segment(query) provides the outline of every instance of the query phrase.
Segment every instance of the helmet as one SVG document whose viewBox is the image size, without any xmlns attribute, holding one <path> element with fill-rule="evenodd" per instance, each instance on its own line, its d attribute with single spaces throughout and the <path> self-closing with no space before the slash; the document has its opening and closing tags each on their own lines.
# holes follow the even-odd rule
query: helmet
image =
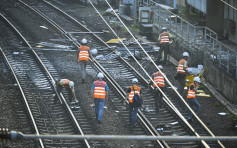
<svg viewBox="0 0 237 148">
<path fill-rule="evenodd" d="M 83 38 L 81 42 L 84 44 L 88 43 L 87 42 L 87 41 L 84 37 L 84 40 Z"/>
<path fill-rule="evenodd" d="M 132 83 L 137 83 L 138 82 L 137 78 L 134 78 L 132 81 Z"/>
<path fill-rule="evenodd" d="M 74 83 L 75 82 L 71 81 L 68 83 L 70 88 L 74 87 Z"/>
<path fill-rule="evenodd" d="M 195 77 L 194 80 L 195 81 L 199 83 L 200 83 L 200 78 L 199 77 Z"/>
<path fill-rule="evenodd" d="M 157 67 L 162 70 L 163 69 L 162 65 L 158 65 Z"/>
<path fill-rule="evenodd" d="M 90 49 L 90 53 L 93 55 L 96 55 L 98 53 L 97 49 L 93 49 L 91 51 Z"/>
<path fill-rule="evenodd" d="M 189 57 L 189 53 L 188 52 L 184 52 L 183 55 L 183 57 L 186 57 L 184 56 Z"/>
<path fill-rule="evenodd" d="M 162 27 L 162 30 L 167 30 L 167 28 L 166 27 Z"/>
<path fill-rule="evenodd" d="M 101 72 L 99 73 L 98 73 L 97 77 L 100 78 L 104 78 L 104 76 Z"/>
</svg>

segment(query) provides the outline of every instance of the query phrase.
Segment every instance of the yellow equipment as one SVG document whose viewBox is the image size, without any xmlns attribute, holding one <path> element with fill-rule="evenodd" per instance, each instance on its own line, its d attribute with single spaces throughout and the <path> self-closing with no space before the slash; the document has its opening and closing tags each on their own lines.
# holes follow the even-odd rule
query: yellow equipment
<svg viewBox="0 0 237 148">
<path fill-rule="evenodd" d="M 186 76 L 186 85 L 184 86 L 188 86 L 192 83 L 193 83 L 194 76 L 195 77 L 202 77 L 203 79 L 202 73 L 203 75 L 204 69 L 198 74 L 190 75 Z"/>
</svg>

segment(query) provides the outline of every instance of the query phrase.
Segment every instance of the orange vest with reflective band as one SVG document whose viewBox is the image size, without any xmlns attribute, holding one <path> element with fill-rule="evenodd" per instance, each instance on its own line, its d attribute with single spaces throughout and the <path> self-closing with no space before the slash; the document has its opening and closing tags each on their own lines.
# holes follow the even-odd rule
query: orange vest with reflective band
<svg viewBox="0 0 237 148">
<path fill-rule="evenodd" d="M 186 72 L 184 70 L 183 64 L 185 61 L 188 62 L 184 59 L 181 59 L 179 62 L 177 70 L 177 73 L 186 74 Z"/>
<path fill-rule="evenodd" d="M 160 40 L 161 38 L 160 43 L 160 44 L 165 43 L 170 43 L 169 38 L 169 34 L 166 32 L 160 34 Z"/>
<path fill-rule="evenodd" d="M 60 82 L 62 86 L 62 87 L 67 88 L 68 87 L 68 83 L 71 81 L 67 79 L 61 79 Z"/>
<path fill-rule="evenodd" d="M 165 87 L 165 80 L 164 80 L 164 76 L 160 72 L 157 72 L 154 74 L 154 80 L 153 80 L 156 83 L 153 86 L 156 87 L 156 85 L 160 87 Z M 156 85 L 155 85 L 156 84 Z"/>
<path fill-rule="evenodd" d="M 194 98 L 195 99 L 196 98 L 195 91 L 194 90 L 190 90 L 190 86 L 193 85 L 195 88 L 195 84 L 193 82 L 189 87 L 187 98 Z"/>
<path fill-rule="evenodd" d="M 104 81 L 100 81 L 98 80 L 93 83 L 95 83 L 94 94 L 94 98 L 98 98 L 105 99 L 106 93 L 105 86 L 106 88 L 106 82 Z"/>
<path fill-rule="evenodd" d="M 89 49 L 91 49 L 87 46 L 80 46 L 79 50 L 80 48 L 79 57 L 79 61 L 86 60 L 84 61 L 89 61 Z"/>
<path fill-rule="evenodd" d="M 133 103 L 133 99 L 134 93 L 135 92 L 136 95 L 137 93 L 140 97 L 140 89 L 141 91 L 140 87 L 139 87 L 135 85 L 134 86 L 130 86 L 131 90 L 131 92 L 129 94 L 129 103 Z M 133 89 L 134 87 L 134 90 Z"/>
</svg>

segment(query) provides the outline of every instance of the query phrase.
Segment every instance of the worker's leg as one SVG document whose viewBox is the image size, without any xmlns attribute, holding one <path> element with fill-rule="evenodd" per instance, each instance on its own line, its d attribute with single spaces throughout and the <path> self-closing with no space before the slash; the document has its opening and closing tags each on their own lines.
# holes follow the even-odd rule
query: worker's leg
<svg viewBox="0 0 237 148">
<path fill-rule="evenodd" d="M 133 108 L 134 110 L 133 105 L 132 103 L 129 103 L 129 118 L 130 124 L 132 124 L 133 118 L 132 114 L 133 116 Z"/>
<path fill-rule="evenodd" d="M 54 98 L 54 101 L 57 101 L 58 100 L 58 97 L 60 97 L 60 94 L 62 89 L 62 86 L 59 86 L 56 88 L 56 91 L 57 91 L 58 95 L 56 93 Z M 59 95 L 59 96 L 58 95 Z"/>
<path fill-rule="evenodd" d="M 85 68 L 84 64 L 85 66 L 85 61 L 84 60 L 80 61 L 80 64 L 79 62 L 81 71 L 82 79 L 85 79 Z"/>
<path fill-rule="evenodd" d="M 94 98 L 95 110 L 96 119 L 98 120 L 98 114 L 99 110 L 98 106 L 99 102 L 98 104 L 99 99 L 98 98 Z"/>
<path fill-rule="evenodd" d="M 186 79 L 185 80 L 186 75 L 184 74 L 178 74 L 180 75 L 179 78 L 179 82 L 178 93 L 179 91 L 180 95 L 183 95 L 184 87 L 185 87 Z"/>
<path fill-rule="evenodd" d="M 164 49 L 164 44 L 160 44 L 160 48 L 158 53 L 158 57 L 156 61 L 157 63 L 158 64 L 161 60 L 162 53 Z"/>
<path fill-rule="evenodd" d="M 98 121 L 101 121 L 102 119 L 103 111 L 105 99 L 98 99 Z"/>
<path fill-rule="evenodd" d="M 133 119 L 132 124 L 134 127 L 136 124 L 137 119 L 138 107 L 134 107 L 133 114 L 133 118 L 132 121 Z"/>
<path fill-rule="evenodd" d="M 169 44 L 167 43 L 168 44 L 164 44 L 164 63 L 165 65 L 167 61 L 167 57 L 169 53 Z"/>
</svg>

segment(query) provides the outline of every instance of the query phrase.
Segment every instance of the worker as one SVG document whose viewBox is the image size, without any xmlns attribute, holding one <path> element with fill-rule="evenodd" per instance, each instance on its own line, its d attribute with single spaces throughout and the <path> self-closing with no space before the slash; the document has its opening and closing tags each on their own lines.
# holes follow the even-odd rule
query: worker
<svg viewBox="0 0 237 148">
<path fill-rule="evenodd" d="M 137 106 L 133 104 L 133 98 L 134 94 L 138 94 L 140 97 L 142 101 L 142 105 L 144 103 L 142 94 L 141 89 L 141 88 L 137 86 L 138 81 L 135 77 L 133 80 L 132 78 L 132 86 L 130 86 L 127 92 L 127 99 L 129 102 L 129 115 L 130 125 L 133 127 L 137 126 L 136 125 L 137 116 L 138 108 L 140 107 L 137 107 Z"/>
<path fill-rule="evenodd" d="M 195 77 L 193 82 L 194 83 L 190 84 L 187 97 L 188 99 L 188 103 L 189 105 L 195 113 L 196 114 L 197 114 L 200 108 L 200 104 L 199 103 L 196 99 L 196 93 L 198 88 L 199 82 L 200 84 L 200 79 L 199 77 Z M 188 121 L 192 121 L 192 117 L 193 115 L 191 111 L 189 109 L 188 114 Z"/>
<path fill-rule="evenodd" d="M 183 54 L 183 58 L 179 61 L 177 71 L 177 75 L 176 73 L 175 79 L 178 79 L 179 83 L 178 92 L 181 94 L 179 95 L 183 95 L 183 93 L 186 81 L 186 77 L 189 73 L 188 72 L 188 64 L 187 59 L 188 61 L 189 56 L 188 52 L 184 52 Z"/>
<path fill-rule="evenodd" d="M 164 62 L 162 63 L 166 64 L 167 60 L 167 57 L 169 53 L 170 44 L 172 43 L 171 38 L 172 40 L 172 36 L 171 34 L 167 32 L 167 28 L 165 27 L 162 28 L 162 32 L 159 36 L 158 40 L 160 43 L 160 49 L 158 55 L 157 64 L 161 62 L 161 57 L 163 50 L 164 52 Z"/>
<path fill-rule="evenodd" d="M 68 91 L 69 99 L 70 103 L 78 103 L 78 101 L 75 94 L 74 87 L 74 82 L 69 80 L 70 79 L 61 79 L 57 81 L 56 82 L 56 89 L 58 94 L 60 94 L 63 88 L 64 88 Z M 55 99 L 56 100 L 58 96 L 56 94 Z"/>
<path fill-rule="evenodd" d="M 108 101 L 108 93 L 109 89 L 108 86 L 106 82 L 102 80 L 104 77 L 105 76 L 101 73 L 98 73 L 97 78 L 98 76 L 99 80 L 93 82 L 93 84 L 91 88 L 91 96 L 92 100 L 94 97 L 95 110 L 96 118 L 99 124 L 103 123 L 102 122 L 102 117 L 103 113 L 104 103 Z"/>
<path fill-rule="evenodd" d="M 157 87 L 158 86 L 163 92 L 165 87 L 165 82 L 164 75 L 159 71 L 158 71 L 154 73 L 152 77 L 154 82 L 156 83 L 154 84 L 153 85 L 154 89 L 153 94 L 155 102 L 156 110 L 158 113 L 159 111 L 159 109 L 163 106 L 162 103 L 163 94 L 161 92 Z M 163 70 L 163 67 L 160 65 L 157 67 L 161 70 Z"/>
<path fill-rule="evenodd" d="M 84 39 L 82 39 L 81 44 L 82 44 L 79 48 L 79 50 L 77 56 L 77 64 L 79 61 L 82 77 L 82 83 L 85 83 L 86 69 L 87 64 L 89 60 L 89 55 L 93 63 L 94 61 L 90 52 L 89 53 L 90 48 L 87 45 L 87 41 L 84 37 Z"/>
</svg>

